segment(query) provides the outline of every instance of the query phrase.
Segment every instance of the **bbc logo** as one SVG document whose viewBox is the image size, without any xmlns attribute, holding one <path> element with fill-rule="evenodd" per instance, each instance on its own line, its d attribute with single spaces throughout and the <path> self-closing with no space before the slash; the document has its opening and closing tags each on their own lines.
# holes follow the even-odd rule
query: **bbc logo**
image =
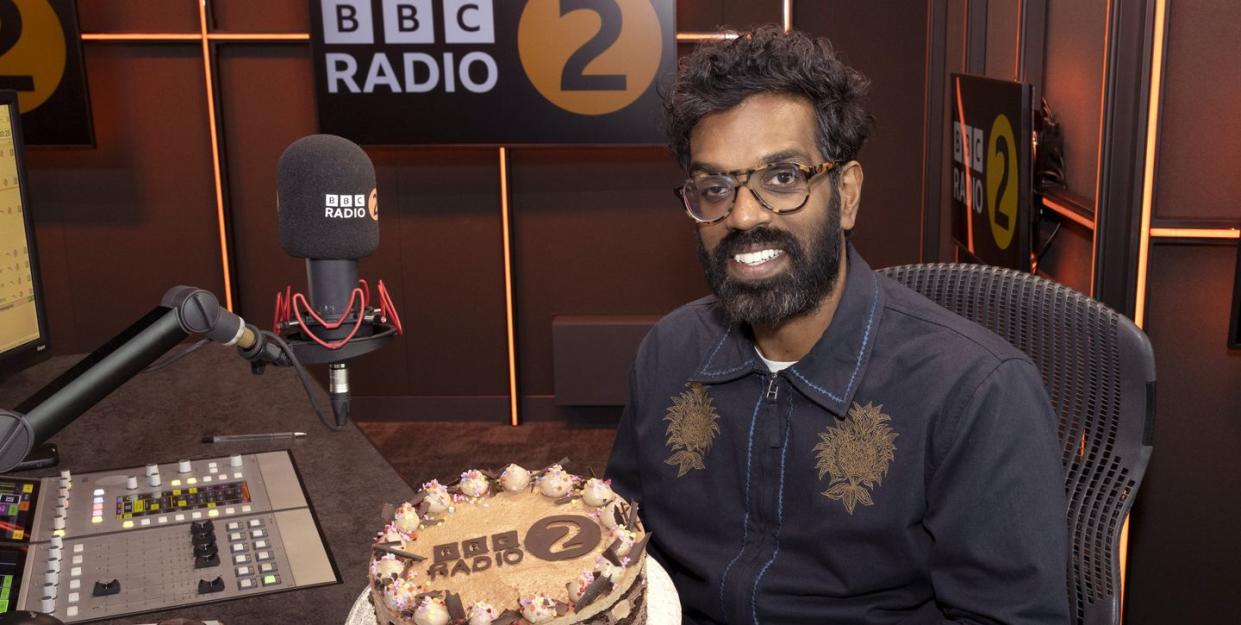
<svg viewBox="0 0 1241 625">
<path fill-rule="evenodd" d="M 364 194 L 358 194 L 354 195 L 348 194 L 333 194 L 329 193 L 325 195 L 325 206 L 331 208 L 339 207 L 344 208 L 362 207 L 366 205 L 366 198 Z"/>
<path fill-rule="evenodd" d="M 382 0 L 383 44 L 435 44 L 435 2 L 431 0 Z M 370 0 L 321 0 L 324 43 L 330 45 L 348 44 L 375 45 L 375 23 Z M 495 44 L 495 33 L 493 0 L 439 0 L 443 12 L 444 44 Z"/>
</svg>

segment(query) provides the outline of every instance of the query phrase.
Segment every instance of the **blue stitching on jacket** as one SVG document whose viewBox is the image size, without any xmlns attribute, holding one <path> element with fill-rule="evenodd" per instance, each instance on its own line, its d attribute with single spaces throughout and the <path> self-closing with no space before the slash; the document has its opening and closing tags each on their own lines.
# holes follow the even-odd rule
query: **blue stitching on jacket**
<svg viewBox="0 0 1241 625">
<path fill-rule="evenodd" d="M 785 435 L 781 455 L 781 469 L 779 481 L 777 515 L 777 526 L 775 547 L 771 558 L 760 570 L 753 585 L 751 599 L 753 624 L 758 625 L 756 598 L 758 585 L 770 566 L 775 562 L 780 550 L 780 543 L 779 539 L 782 533 L 784 480 L 788 442 L 791 428 L 791 417 L 793 406 L 791 401 L 785 425 Z"/>
<path fill-rule="evenodd" d="M 748 521 L 750 510 L 750 492 L 751 458 L 753 435 L 758 413 L 763 401 L 765 389 L 760 389 L 760 394 L 754 408 L 747 445 L 746 502 L 746 510 L 743 522 L 743 542 L 741 548 L 736 555 L 725 568 L 720 581 L 720 601 L 721 611 L 726 613 L 724 599 L 725 583 L 730 570 L 743 553 L 748 541 Z"/>
<path fill-rule="evenodd" d="M 876 280 L 872 298 L 872 302 L 864 334 L 863 341 L 859 349 L 853 371 L 845 391 L 846 396 L 852 388 L 861 365 L 867 347 L 877 305 L 878 297 L 878 283 Z M 836 395 L 813 383 L 799 372 L 793 366 L 788 369 L 806 384 L 815 390 L 842 404 L 845 398 Z"/>
<path fill-rule="evenodd" d="M 717 343 L 700 372 L 702 374 L 708 374 L 707 370 L 716 355 L 730 334 L 732 329 L 731 325 Z"/>
<path fill-rule="evenodd" d="M 728 374 L 751 367 L 753 363 L 753 359 L 747 359 L 745 362 L 738 366 L 727 370 L 715 371 L 708 371 L 704 370 L 700 372 L 700 375 L 715 376 Z"/>
</svg>

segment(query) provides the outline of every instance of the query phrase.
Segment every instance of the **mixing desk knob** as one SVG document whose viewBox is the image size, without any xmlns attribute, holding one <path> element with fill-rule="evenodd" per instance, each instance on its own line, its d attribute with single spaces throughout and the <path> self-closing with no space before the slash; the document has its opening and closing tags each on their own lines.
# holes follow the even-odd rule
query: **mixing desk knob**
<svg viewBox="0 0 1241 625">
<path fill-rule="evenodd" d="M 55 598 L 44 597 L 42 600 L 42 604 L 41 607 L 43 612 L 47 614 L 52 614 L 55 609 Z"/>
<path fill-rule="evenodd" d="M 62 500 L 67 500 L 69 496 L 69 488 L 65 486 L 61 486 L 58 490 L 58 498 Z"/>
<path fill-rule="evenodd" d="M 48 571 L 51 572 L 59 573 L 61 569 L 61 562 L 58 558 L 54 560 L 48 560 Z"/>
<path fill-rule="evenodd" d="M 192 465 L 190 460 L 180 460 L 178 463 L 178 472 L 182 474 L 190 473 L 192 470 Z"/>
<path fill-rule="evenodd" d="M 138 481 L 136 476 L 131 475 L 126 477 L 126 485 L 127 489 L 132 490 L 136 490 L 138 487 Z"/>
<path fill-rule="evenodd" d="M 60 560 L 62 557 L 62 548 L 53 545 L 49 547 L 48 551 L 49 559 L 54 560 Z"/>
<path fill-rule="evenodd" d="M 47 571 L 45 574 L 45 584 L 54 586 L 58 584 L 59 578 L 59 571 Z"/>
<path fill-rule="evenodd" d="M 146 464 L 145 474 L 149 476 L 159 474 L 159 469 L 157 464 Z"/>
<path fill-rule="evenodd" d="M 162 482 L 161 477 L 159 473 L 149 474 L 148 482 L 150 486 L 155 487 L 161 486 Z"/>
<path fill-rule="evenodd" d="M 232 454 L 229 458 L 229 463 L 231 467 L 236 468 L 240 468 L 243 464 L 242 460 L 242 456 L 239 454 Z"/>
<path fill-rule="evenodd" d="M 53 517 L 52 521 L 54 530 L 64 530 L 66 525 L 65 518 L 62 513 L 57 515 Z"/>
<path fill-rule="evenodd" d="M 68 488 L 72 486 L 71 477 L 71 472 L 68 470 L 62 470 L 60 474 L 59 485 L 63 488 Z"/>
<path fill-rule="evenodd" d="M 55 511 L 55 516 L 62 517 L 67 516 L 67 502 L 63 501 L 58 501 Z"/>
<path fill-rule="evenodd" d="M 51 538 L 50 543 L 52 547 L 59 548 L 63 548 L 63 537 L 55 536 Z"/>
<path fill-rule="evenodd" d="M 193 551 L 193 555 L 197 558 L 208 558 L 218 554 L 217 546 L 213 542 L 205 544 L 196 545 Z"/>
</svg>

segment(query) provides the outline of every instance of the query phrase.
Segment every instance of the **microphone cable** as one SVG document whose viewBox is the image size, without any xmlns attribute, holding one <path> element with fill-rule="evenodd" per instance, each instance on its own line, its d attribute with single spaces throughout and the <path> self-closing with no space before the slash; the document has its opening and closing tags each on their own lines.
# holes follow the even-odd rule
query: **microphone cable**
<svg viewBox="0 0 1241 625">
<path fill-rule="evenodd" d="M 284 339 L 274 332 L 267 330 L 258 330 L 263 336 L 277 344 L 287 357 L 293 366 L 314 411 L 323 425 L 332 431 L 341 431 L 345 429 L 344 425 L 338 426 L 326 417 L 314 395 L 308 373 L 292 349 Z"/>
<path fill-rule="evenodd" d="M 168 367 L 211 341 L 209 338 L 203 338 L 192 345 L 175 354 L 170 355 L 163 358 L 152 363 L 139 372 L 146 373 L 153 372 Z"/>
</svg>

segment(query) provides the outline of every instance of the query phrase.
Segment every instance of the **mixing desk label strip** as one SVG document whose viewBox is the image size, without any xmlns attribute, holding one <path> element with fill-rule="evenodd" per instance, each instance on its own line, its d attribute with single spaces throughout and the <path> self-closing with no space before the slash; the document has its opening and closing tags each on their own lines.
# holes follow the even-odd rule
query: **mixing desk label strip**
<svg viewBox="0 0 1241 625">
<path fill-rule="evenodd" d="M 151 464 L 143 468 L 75 474 L 65 471 L 57 478 L 25 479 L 0 476 L 0 613 L 16 608 L 48 612 L 68 624 L 340 582 L 287 451 Z"/>
</svg>

